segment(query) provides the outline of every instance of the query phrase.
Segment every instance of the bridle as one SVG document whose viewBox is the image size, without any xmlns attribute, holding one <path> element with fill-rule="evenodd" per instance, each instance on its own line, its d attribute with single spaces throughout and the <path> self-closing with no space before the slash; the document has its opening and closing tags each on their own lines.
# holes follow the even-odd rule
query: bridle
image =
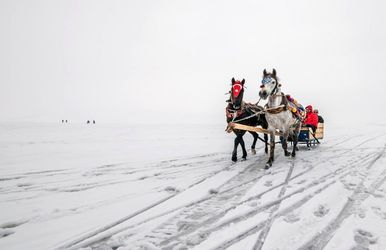
<svg viewBox="0 0 386 250">
<path fill-rule="evenodd" d="M 265 86 L 266 84 L 271 83 L 273 79 L 275 80 L 275 86 L 273 90 L 271 91 L 270 95 L 276 95 L 278 91 L 278 86 L 279 84 L 277 80 L 273 78 L 270 76 L 265 76 L 264 78 L 263 76 L 262 83 L 261 87 Z"/>
<path fill-rule="evenodd" d="M 287 105 L 286 98 L 283 93 L 279 94 L 277 94 L 279 90 L 279 84 L 277 80 L 278 79 L 276 79 L 268 75 L 268 76 L 263 77 L 262 84 L 261 88 L 267 84 L 271 83 L 273 80 L 274 79 L 275 81 L 275 86 L 269 95 L 270 96 L 274 97 L 275 96 L 282 96 L 282 102 L 279 106 L 274 108 L 270 108 L 266 107 L 266 112 L 273 114 L 277 114 L 286 110 L 287 109 Z"/>
</svg>

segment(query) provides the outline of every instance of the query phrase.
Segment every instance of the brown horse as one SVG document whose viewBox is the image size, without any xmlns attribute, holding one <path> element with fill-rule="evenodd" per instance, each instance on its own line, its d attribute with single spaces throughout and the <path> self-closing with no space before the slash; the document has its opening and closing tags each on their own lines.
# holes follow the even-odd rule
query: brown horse
<svg viewBox="0 0 386 250">
<path fill-rule="evenodd" d="M 237 81 L 232 77 L 232 86 L 230 92 L 230 98 L 227 108 L 226 106 L 227 123 L 233 121 L 242 124 L 252 126 L 261 126 L 267 129 L 268 125 L 264 114 L 253 115 L 263 110 L 263 107 L 248 103 L 244 103 L 243 99 L 245 79 L 241 81 Z M 232 155 L 232 161 L 237 162 L 237 149 L 239 144 L 241 145 L 243 154 L 242 157 L 245 160 L 247 156 L 247 152 L 245 148 L 245 144 L 243 138 L 244 133 L 245 135 L 246 130 L 239 130 L 235 129 L 237 130 L 233 130 L 236 136 L 234 143 L 234 147 Z M 256 132 L 250 132 L 254 139 L 251 148 L 252 153 L 255 154 L 256 152 L 255 147 L 257 139 L 262 140 Z M 266 154 L 268 151 L 268 145 L 267 147 L 268 136 L 264 133 L 265 150 Z"/>
</svg>

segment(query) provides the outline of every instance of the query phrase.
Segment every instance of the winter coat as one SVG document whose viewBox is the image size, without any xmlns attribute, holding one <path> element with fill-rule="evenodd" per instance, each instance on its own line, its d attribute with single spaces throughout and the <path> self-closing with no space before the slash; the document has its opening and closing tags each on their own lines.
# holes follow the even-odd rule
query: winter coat
<svg viewBox="0 0 386 250">
<path fill-rule="evenodd" d="M 306 117 L 304 121 L 304 124 L 307 125 L 311 125 L 315 127 L 316 129 L 318 126 L 318 115 L 315 113 L 314 113 L 311 105 L 308 105 L 306 108 L 307 114 L 306 112 Z"/>
<path fill-rule="evenodd" d="M 316 127 L 318 126 L 318 118 L 317 114 L 313 113 L 314 112 L 310 112 L 308 113 L 307 113 L 304 123 L 306 125 L 312 125 Z"/>
</svg>

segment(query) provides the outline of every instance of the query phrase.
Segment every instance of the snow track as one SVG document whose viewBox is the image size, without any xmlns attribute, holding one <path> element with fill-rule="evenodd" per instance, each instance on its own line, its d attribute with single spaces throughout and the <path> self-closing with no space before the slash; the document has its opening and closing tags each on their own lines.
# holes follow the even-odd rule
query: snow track
<svg viewBox="0 0 386 250">
<path fill-rule="evenodd" d="M 363 180 L 361 182 L 354 191 L 352 195 L 348 199 L 343 208 L 338 215 L 337 218 L 333 221 L 325 228 L 321 232 L 316 235 L 308 242 L 300 248 L 301 250 L 312 249 L 323 249 L 327 244 L 332 237 L 335 232 L 340 226 L 345 219 L 357 211 L 354 209 L 360 206 L 359 205 L 373 193 L 377 189 L 385 182 L 386 178 L 386 169 L 377 177 L 375 181 L 371 183 L 369 187 L 365 187 L 364 182 L 369 174 L 369 170 L 372 168 L 376 161 L 380 159 L 384 155 L 386 146 L 369 164 L 366 168 L 366 174 L 360 178 Z"/>
<path fill-rule="evenodd" d="M 229 249 L 350 249 L 356 246 L 365 247 L 372 243 L 375 249 L 385 249 L 386 239 L 377 228 L 386 228 L 386 207 L 382 205 L 386 196 L 386 171 L 383 166 L 386 162 L 385 131 L 373 133 L 371 137 L 356 133 L 333 137 L 309 151 L 301 148 L 296 158 L 283 157 L 282 149 L 277 149 L 275 163 L 269 171 L 263 170 L 267 157 L 260 146 L 256 156 L 249 156 L 248 160 L 231 164 L 229 153 L 217 152 L 192 156 L 171 158 L 167 160 L 150 162 L 140 165 L 117 160 L 113 163 L 97 164 L 83 168 L 72 168 L 64 166 L 56 169 L 36 169 L 28 171 L 9 171 L 0 178 L 0 199 L 2 207 L 15 209 L 15 213 L 9 213 L 0 223 L 0 249 L 43 249 L 132 250 Z M 44 231 L 29 230 L 37 224 L 50 235 L 49 226 L 58 225 L 64 226 L 62 233 L 51 239 L 44 240 Z M 21 206 L 35 203 L 48 204 L 48 208 L 36 212 L 22 213 Z M 50 204 L 52 197 L 57 197 L 58 204 L 74 201 L 57 210 L 55 204 Z M 347 232 L 352 234 L 351 241 L 342 243 L 342 236 Z M 30 243 L 23 243 L 22 237 L 29 234 Z M 84 220 L 83 227 L 76 228 L 77 220 Z M 354 221 L 362 226 L 353 227 Z"/>
<path fill-rule="evenodd" d="M 265 240 L 273 223 L 273 222 L 277 216 L 277 212 L 279 208 L 281 203 L 281 199 L 285 193 L 291 176 L 294 168 L 294 162 L 291 162 L 291 165 L 283 185 L 278 196 L 279 202 L 273 207 L 270 213 L 269 217 L 265 226 L 261 232 L 260 233 L 257 241 L 254 247 L 254 249 L 256 249 L 260 250 L 263 246 Z"/>
</svg>

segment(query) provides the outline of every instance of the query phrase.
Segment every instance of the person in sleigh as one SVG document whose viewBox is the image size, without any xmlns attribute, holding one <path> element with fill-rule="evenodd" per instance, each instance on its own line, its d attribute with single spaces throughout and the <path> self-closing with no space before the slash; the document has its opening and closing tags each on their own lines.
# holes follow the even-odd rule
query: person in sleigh
<svg viewBox="0 0 386 250">
<path fill-rule="evenodd" d="M 314 134 L 316 130 L 318 125 L 318 116 L 317 114 L 313 112 L 313 109 L 311 105 L 308 105 L 306 108 L 306 116 L 303 123 L 305 127 L 308 127 L 312 129 L 312 130 Z"/>
</svg>

